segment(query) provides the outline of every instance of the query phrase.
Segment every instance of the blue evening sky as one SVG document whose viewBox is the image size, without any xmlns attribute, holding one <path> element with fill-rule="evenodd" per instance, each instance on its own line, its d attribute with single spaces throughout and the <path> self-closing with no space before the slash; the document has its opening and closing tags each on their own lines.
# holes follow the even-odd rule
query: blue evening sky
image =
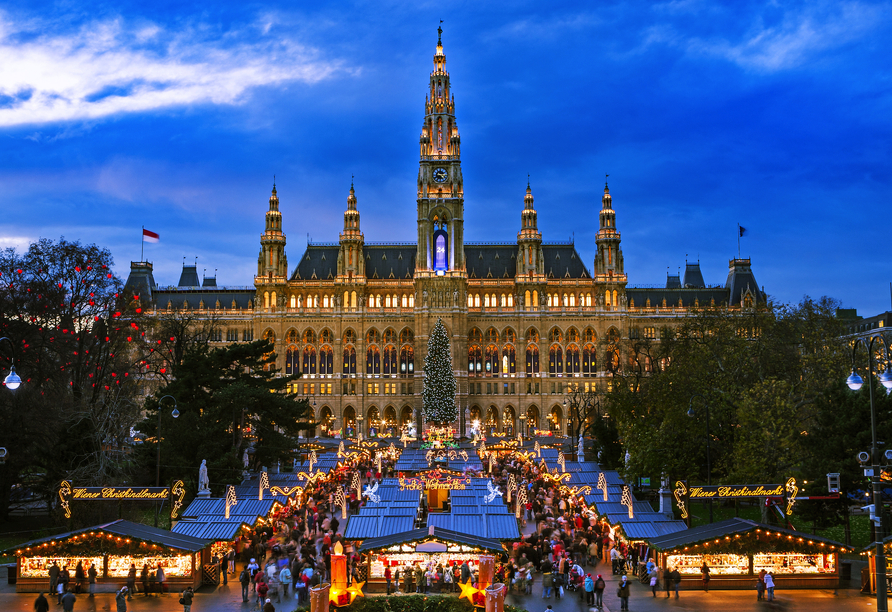
<svg viewBox="0 0 892 612">
<path fill-rule="evenodd" d="M 664 284 L 667 272 L 699 258 L 708 284 L 725 284 L 728 260 L 737 255 L 737 223 L 747 228 L 740 254 L 752 258 L 756 279 L 783 303 L 829 294 L 866 316 L 890 309 L 889 215 L 892 159 L 892 5 L 888 2 L 564 2 L 235 2 L 196 4 L 169 1 L 96 3 L 26 1 L 3 3 L 0 19 L 0 245 L 21 247 L 39 237 L 65 237 L 110 247 L 122 277 L 140 254 L 141 225 L 162 235 L 160 244 L 145 245 L 159 284 L 176 283 L 184 256 L 226 285 L 252 284 L 271 182 L 276 174 L 292 270 L 308 241 L 337 241 L 353 173 L 366 241 L 414 241 L 418 143 L 439 18 L 445 20 L 443 40 L 455 95 L 465 183 L 467 241 L 515 241 L 529 172 L 544 240 L 574 240 L 590 270 L 605 172 L 609 174 L 630 284 Z"/>
</svg>

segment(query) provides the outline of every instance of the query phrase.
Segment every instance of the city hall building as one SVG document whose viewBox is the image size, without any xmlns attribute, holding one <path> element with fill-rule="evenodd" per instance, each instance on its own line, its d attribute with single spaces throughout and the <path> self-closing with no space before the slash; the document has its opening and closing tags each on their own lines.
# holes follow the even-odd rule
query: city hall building
<svg viewBox="0 0 892 612">
<path fill-rule="evenodd" d="M 657 338 L 660 327 L 674 324 L 700 307 L 717 306 L 741 308 L 763 300 L 748 259 L 731 259 L 726 285 L 706 286 L 698 264 L 688 263 L 683 277 L 669 276 L 665 287 L 636 288 L 628 284 L 616 215 L 607 184 L 601 199 L 595 258 L 589 269 L 572 242 L 545 242 L 537 226 L 537 214 L 530 185 L 520 202 L 516 242 L 466 243 L 463 225 L 465 201 L 455 103 L 442 43 L 438 41 L 425 102 L 417 185 L 417 243 L 365 242 L 356 193 L 351 185 L 339 241 L 308 245 L 293 267 L 289 267 L 279 199 L 274 185 L 268 203 L 253 286 L 217 287 L 215 278 L 199 279 L 196 266 L 184 266 L 177 286 L 157 286 L 150 262 L 132 262 L 128 283 L 158 312 L 192 311 L 218 322 L 212 340 L 221 344 L 267 338 L 275 343 L 278 369 L 285 374 L 302 373 L 295 390 L 309 398 L 324 433 L 362 428 L 367 436 L 396 432 L 420 413 L 423 363 L 429 331 L 440 318 L 451 336 L 460 418 L 479 419 L 487 430 L 514 435 L 518 430 L 567 432 L 563 399 L 569 384 L 588 389 L 607 387 L 610 369 L 622 361 L 615 348 L 626 338 Z"/>
</svg>

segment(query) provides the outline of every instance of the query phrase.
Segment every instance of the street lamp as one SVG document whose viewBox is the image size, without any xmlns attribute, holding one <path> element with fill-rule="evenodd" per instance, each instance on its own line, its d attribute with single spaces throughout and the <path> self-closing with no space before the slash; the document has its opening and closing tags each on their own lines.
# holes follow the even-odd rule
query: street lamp
<svg viewBox="0 0 892 612">
<path fill-rule="evenodd" d="M 870 404 L 872 444 L 869 458 L 871 462 L 871 478 L 876 519 L 875 532 L 875 575 L 878 612 L 888 612 L 886 585 L 886 565 L 884 552 L 882 523 L 883 515 L 880 455 L 877 438 L 877 422 L 875 404 L 873 379 L 875 374 L 874 343 L 878 341 L 882 344 L 886 363 L 889 364 L 889 346 L 885 337 L 879 334 L 855 339 L 852 350 L 852 372 L 845 382 L 852 391 L 859 391 L 863 385 L 863 380 L 856 371 L 855 360 L 858 346 L 863 344 L 867 350 L 868 368 L 867 374 Z M 892 388 L 892 374 L 887 366 L 877 378 L 889 393 Z"/>
<path fill-rule="evenodd" d="M 12 348 L 12 353 L 10 371 L 4 380 L 5 386 L 11 391 L 18 389 L 22 382 L 20 377 L 16 374 L 14 365 L 15 355 L 15 345 L 11 339 L 7 337 L 1 337 L 0 342 L 6 340 Z"/>
<path fill-rule="evenodd" d="M 526 414 L 525 409 L 521 409 L 520 415 L 519 416 L 520 420 L 518 426 L 519 424 L 519 432 L 523 438 L 524 434 L 525 428 L 527 415 Z"/>
<path fill-rule="evenodd" d="M 365 433 L 362 427 L 364 417 L 361 413 L 356 416 L 357 428 L 357 441 L 361 441 L 364 434 Z"/>
<path fill-rule="evenodd" d="M 703 401 L 706 417 L 706 440 L 707 462 L 707 485 L 711 486 L 711 455 L 710 440 L 711 436 L 710 427 L 709 405 L 706 397 L 700 394 L 695 394 L 690 397 L 689 408 L 687 412 L 687 416 L 692 417 L 696 416 L 693 407 L 693 401 L 695 397 L 700 397 Z M 711 497 L 708 502 L 709 506 L 709 522 L 713 523 L 713 506 Z"/>
<path fill-rule="evenodd" d="M 156 471 L 156 487 L 160 487 L 160 474 L 162 427 L 162 418 L 163 412 L 161 408 L 164 399 L 169 398 L 174 401 L 174 408 L 170 415 L 174 418 L 178 418 L 180 414 L 177 408 L 177 401 L 172 395 L 166 395 L 158 400 L 158 420 L 156 436 L 157 436 L 157 448 Z M 160 507 L 156 506 L 155 527 L 158 527 L 158 518 L 160 510 Z"/>
</svg>

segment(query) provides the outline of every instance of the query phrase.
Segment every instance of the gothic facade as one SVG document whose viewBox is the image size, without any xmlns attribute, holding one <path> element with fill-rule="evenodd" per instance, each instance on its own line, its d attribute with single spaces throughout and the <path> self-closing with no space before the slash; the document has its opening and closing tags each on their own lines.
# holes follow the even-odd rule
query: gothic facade
<svg viewBox="0 0 892 612">
<path fill-rule="evenodd" d="M 613 347 L 629 336 L 655 337 L 662 326 L 671 325 L 700 306 L 719 305 L 735 308 L 763 299 L 747 259 L 731 259 L 726 285 L 706 286 L 698 264 L 687 264 L 684 279 L 670 275 L 664 288 L 628 286 L 616 214 L 607 184 L 602 195 L 594 262 L 590 271 L 571 242 L 543 242 L 530 185 L 526 187 L 515 244 L 468 243 L 463 239 L 464 201 L 460 140 L 450 79 L 442 44 L 437 42 L 420 135 L 417 189 L 417 240 L 416 244 L 365 242 L 355 190 L 352 184 L 338 242 L 309 245 L 293 268 L 288 266 L 279 200 L 274 186 L 269 200 L 253 286 L 218 287 L 214 278 L 199 280 L 195 266 L 185 266 L 178 286 L 158 287 L 149 262 L 133 262 L 128 283 L 148 296 L 156 310 L 198 309 L 214 314 L 222 327 L 215 340 L 223 344 L 265 337 L 275 342 L 279 370 L 285 374 L 302 373 L 295 391 L 310 398 L 325 431 L 361 427 L 368 436 L 400 428 L 420 412 L 423 364 L 429 332 L 437 319 L 442 319 L 451 337 L 460 415 L 467 412 L 489 429 L 512 434 L 534 428 L 566 432 L 564 397 L 569 385 L 593 389 L 608 385 L 610 364 L 621 365 Z"/>
</svg>

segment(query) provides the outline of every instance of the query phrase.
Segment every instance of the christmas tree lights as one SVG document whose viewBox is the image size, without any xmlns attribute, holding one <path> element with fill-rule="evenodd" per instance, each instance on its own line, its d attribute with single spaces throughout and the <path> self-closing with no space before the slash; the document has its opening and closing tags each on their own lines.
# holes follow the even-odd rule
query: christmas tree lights
<svg viewBox="0 0 892 612">
<path fill-rule="evenodd" d="M 441 319 L 438 319 L 431 332 L 428 343 L 428 350 L 424 360 L 422 401 L 423 405 L 423 413 L 427 421 L 441 425 L 455 421 L 457 415 L 455 403 L 456 383 L 452 366 L 449 338 Z"/>
</svg>

